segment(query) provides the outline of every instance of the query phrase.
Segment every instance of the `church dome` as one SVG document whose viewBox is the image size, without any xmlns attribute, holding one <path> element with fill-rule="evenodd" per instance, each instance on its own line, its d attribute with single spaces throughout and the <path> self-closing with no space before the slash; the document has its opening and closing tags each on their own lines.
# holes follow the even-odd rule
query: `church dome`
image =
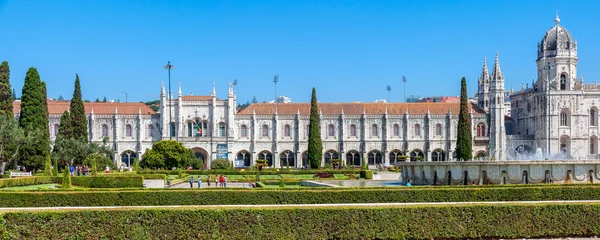
<svg viewBox="0 0 600 240">
<path fill-rule="evenodd" d="M 557 15 L 555 22 L 555 26 L 548 30 L 544 36 L 539 44 L 538 53 L 539 57 L 541 58 L 545 56 L 548 57 L 557 56 L 557 50 L 576 50 L 576 43 L 569 31 L 559 24 L 560 20 Z"/>
</svg>

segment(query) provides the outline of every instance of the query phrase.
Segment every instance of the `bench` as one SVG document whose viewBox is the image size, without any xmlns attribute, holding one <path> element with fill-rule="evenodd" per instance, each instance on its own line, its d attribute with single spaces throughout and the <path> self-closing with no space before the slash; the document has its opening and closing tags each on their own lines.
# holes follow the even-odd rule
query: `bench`
<svg viewBox="0 0 600 240">
<path fill-rule="evenodd" d="M 31 171 L 29 172 L 16 172 L 10 171 L 10 173 L 9 178 L 18 177 L 30 177 L 32 176 L 32 172 Z"/>
</svg>

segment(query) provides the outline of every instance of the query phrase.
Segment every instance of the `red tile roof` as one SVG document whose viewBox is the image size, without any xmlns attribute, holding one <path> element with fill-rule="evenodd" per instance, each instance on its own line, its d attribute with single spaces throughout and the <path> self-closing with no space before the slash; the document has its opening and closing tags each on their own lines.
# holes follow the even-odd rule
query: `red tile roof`
<svg viewBox="0 0 600 240">
<path fill-rule="evenodd" d="M 324 114 L 341 114 L 343 109 L 344 114 L 356 115 L 364 113 L 369 114 L 384 114 L 386 110 L 388 114 L 405 114 L 408 109 L 408 114 L 427 114 L 428 110 L 432 114 L 447 114 L 450 109 L 453 115 L 458 115 L 460 108 L 460 103 L 456 102 L 448 103 L 319 103 L 319 109 Z M 277 103 L 277 113 L 284 115 L 297 114 L 298 110 L 302 114 L 310 114 L 310 103 Z M 258 103 L 251 105 L 239 112 L 239 114 L 253 114 L 254 110 L 259 115 L 269 115 L 275 113 L 275 103 Z M 468 109 L 473 109 L 473 114 L 481 114 L 486 113 L 471 102 Z"/>
<path fill-rule="evenodd" d="M 90 114 L 93 108 L 94 114 L 102 115 L 114 114 L 116 108 L 119 115 L 137 115 L 140 110 L 142 115 L 153 114 L 157 113 L 144 103 L 131 103 L 101 102 L 85 102 L 84 106 L 86 114 Z M 48 101 L 48 108 L 49 114 L 62 114 L 66 110 L 68 110 L 70 105 L 70 101 Z M 15 114 L 19 114 L 21 102 L 16 100 L 13 104 L 13 111 Z"/>
</svg>

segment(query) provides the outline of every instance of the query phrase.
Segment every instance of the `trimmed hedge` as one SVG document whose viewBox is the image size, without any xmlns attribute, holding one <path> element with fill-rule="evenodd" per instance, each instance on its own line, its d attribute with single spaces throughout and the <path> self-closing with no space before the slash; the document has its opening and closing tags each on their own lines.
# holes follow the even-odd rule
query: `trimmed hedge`
<svg viewBox="0 0 600 240">
<path fill-rule="evenodd" d="M 44 184 L 48 184 L 55 183 L 56 181 L 56 177 L 49 177 L 43 176 L 45 177 L 28 177 L 12 178 L 0 179 L 0 188 L 11 187 L 24 186 L 33 185 Z"/>
<path fill-rule="evenodd" d="M 88 176 L 76 177 L 72 177 L 71 181 L 73 185 L 86 187 L 93 188 L 124 188 L 143 187 L 144 176 L 114 176 L 100 176 L 92 177 Z"/>
<path fill-rule="evenodd" d="M 268 175 L 291 174 L 295 174 L 299 175 L 306 174 L 328 173 L 341 174 L 357 174 L 361 170 L 306 170 L 284 169 L 278 169 L 278 171 L 271 169 L 267 170 L 260 171 L 252 170 L 245 171 L 235 170 L 182 170 L 181 172 L 185 174 L 192 175 L 216 175 L 214 174 L 223 175 L 256 175 L 258 172 L 261 175 Z M 178 175 L 179 171 L 163 170 L 141 170 L 136 172 L 139 174 L 159 174 L 174 175 Z"/>
<path fill-rule="evenodd" d="M 370 170 L 363 170 L 361 171 L 360 172 L 360 177 L 364 179 L 373 179 L 373 172 Z"/>
<path fill-rule="evenodd" d="M 341 189 L 318 189 L 314 190 L 292 189 L 234 189 L 212 188 L 177 190 L 133 190 L 111 191 L 50 191 L 20 192 L 0 192 L 0 206 L 9 207 L 41 207 L 64 206 L 122 206 L 199 205 L 282 204 L 355 203 L 391 203 L 414 202 L 474 202 L 497 201 L 529 201 L 552 200 L 600 200 L 600 187 L 593 186 L 554 187 L 541 187 L 475 188 L 386 188 L 364 189 L 357 188 Z"/>
<path fill-rule="evenodd" d="M 162 209 L 136 210 L 106 210 L 13 212 L 3 213 L 1 231 L 3 239 L 61 239 L 67 236 L 74 239 L 271 239 L 470 239 L 509 238 L 590 237 L 600 235 L 600 204 L 541 204 L 539 205 L 504 205 L 396 207 L 375 208 L 369 207 L 339 208 L 274 208 L 252 209 Z"/>
</svg>

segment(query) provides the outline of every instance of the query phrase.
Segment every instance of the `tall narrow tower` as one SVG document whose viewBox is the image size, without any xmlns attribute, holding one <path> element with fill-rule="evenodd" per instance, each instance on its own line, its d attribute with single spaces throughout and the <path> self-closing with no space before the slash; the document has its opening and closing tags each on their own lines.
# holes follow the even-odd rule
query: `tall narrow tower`
<svg viewBox="0 0 600 240">
<path fill-rule="evenodd" d="M 486 62 L 486 58 L 484 57 L 483 65 L 481 75 L 478 81 L 478 93 L 477 91 L 478 106 L 482 109 L 483 109 L 487 112 L 489 109 L 489 86 L 490 82 L 487 64 Z"/>
<path fill-rule="evenodd" d="M 490 143 L 490 147 L 489 152 L 495 160 L 505 160 L 505 156 L 506 138 L 504 120 L 504 77 L 501 71 L 497 51 L 490 81 L 489 96 L 490 104 L 489 111 L 490 121 L 489 125 L 490 133 L 489 139 Z"/>
</svg>

